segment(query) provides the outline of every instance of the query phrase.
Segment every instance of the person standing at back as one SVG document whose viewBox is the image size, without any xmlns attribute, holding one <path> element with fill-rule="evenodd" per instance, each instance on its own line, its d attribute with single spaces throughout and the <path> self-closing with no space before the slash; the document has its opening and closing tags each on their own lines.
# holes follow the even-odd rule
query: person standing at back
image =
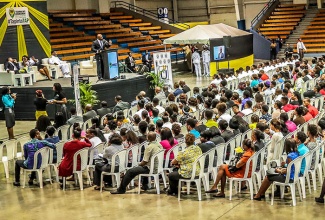
<svg viewBox="0 0 325 220">
<path fill-rule="evenodd" d="M 304 44 L 301 39 L 302 38 L 299 38 L 297 44 L 297 51 L 301 60 L 304 58 L 304 52 L 308 51 L 307 50 Z"/>
<path fill-rule="evenodd" d="M 198 48 L 196 48 L 195 47 L 194 52 L 192 55 L 192 63 L 194 64 L 195 72 L 197 77 L 201 77 L 201 67 L 200 63 L 201 63 L 200 59 L 200 55 L 198 51 Z"/>
<path fill-rule="evenodd" d="M 205 49 L 202 52 L 202 59 L 204 68 L 204 72 L 203 76 L 208 76 L 206 77 L 210 76 L 210 52 L 207 45 L 206 44 L 203 48 Z"/>
</svg>

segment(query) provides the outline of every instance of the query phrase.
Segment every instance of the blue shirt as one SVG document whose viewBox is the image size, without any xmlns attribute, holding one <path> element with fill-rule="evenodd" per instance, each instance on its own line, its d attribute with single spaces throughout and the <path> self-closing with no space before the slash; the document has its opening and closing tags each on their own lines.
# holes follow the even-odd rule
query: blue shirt
<svg viewBox="0 0 325 220">
<path fill-rule="evenodd" d="M 258 85 L 259 83 L 259 81 L 257 80 L 252 80 L 251 85 L 250 83 L 250 87 L 254 87 Z"/>
<path fill-rule="evenodd" d="M 24 150 L 24 158 L 25 156 L 24 166 L 28 168 L 26 169 L 32 169 L 34 164 L 34 155 L 36 151 L 44 147 L 49 147 L 53 149 L 55 148 L 55 146 L 54 144 L 44 140 L 32 139 L 32 140 L 24 144 L 23 148 Z M 41 157 L 41 155 L 39 155 L 38 160 L 37 168 L 39 168 L 42 162 Z"/>
<path fill-rule="evenodd" d="M 196 140 L 198 138 L 200 137 L 200 134 L 197 130 L 193 129 L 189 132 L 189 133 L 194 135 Z"/>
<path fill-rule="evenodd" d="M 155 117 L 153 118 L 153 122 L 155 125 L 157 121 L 163 119 L 160 117 Z"/>
<path fill-rule="evenodd" d="M 289 159 L 293 160 L 299 157 L 299 156 L 298 152 L 292 152 L 287 155 L 287 159 Z M 295 171 L 294 164 L 291 168 L 290 175 L 290 179 L 293 180 L 294 178 L 294 173 Z"/>
<path fill-rule="evenodd" d="M 309 152 L 309 149 L 302 143 L 298 145 L 298 150 L 299 156 L 302 156 Z M 300 174 L 303 174 L 306 166 L 306 164 L 305 157 L 302 161 L 300 172 Z"/>
<path fill-rule="evenodd" d="M 15 101 L 11 96 L 10 94 L 7 94 L 2 96 L 2 101 L 4 105 L 5 108 L 13 108 L 15 103 Z"/>
<path fill-rule="evenodd" d="M 51 143 L 55 144 L 59 142 L 60 140 L 58 136 L 55 136 L 51 137 L 45 138 L 45 140 Z M 53 150 L 53 163 L 57 163 L 57 152 L 55 147 Z"/>
</svg>

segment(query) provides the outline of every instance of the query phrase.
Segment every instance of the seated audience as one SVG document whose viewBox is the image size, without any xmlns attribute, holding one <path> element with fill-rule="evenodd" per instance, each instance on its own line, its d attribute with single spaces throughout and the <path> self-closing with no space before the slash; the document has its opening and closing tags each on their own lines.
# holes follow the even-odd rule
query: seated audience
<svg viewBox="0 0 325 220">
<path fill-rule="evenodd" d="M 111 194 L 124 194 L 126 191 L 126 189 L 129 184 L 134 178 L 140 174 L 148 174 L 150 170 L 151 160 L 152 156 L 157 153 L 162 149 L 162 147 L 156 140 L 156 134 L 153 132 L 149 132 L 148 135 L 148 139 L 149 145 L 145 148 L 144 155 L 143 159 L 142 160 L 137 167 L 132 168 L 128 170 L 127 171 L 123 177 L 120 185 L 117 190 L 118 191 L 111 192 Z M 140 187 L 144 190 L 148 190 L 148 178 L 141 178 L 142 182 L 142 187 Z M 156 169 L 158 161 L 155 160 L 154 164 Z"/>
<path fill-rule="evenodd" d="M 221 120 L 218 125 L 219 125 L 219 129 L 221 134 L 221 137 L 226 141 L 224 142 L 228 142 L 232 137 L 234 137 L 233 131 L 232 133 L 231 131 L 226 128 L 228 128 L 228 124 L 226 120 Z"/>
<path fill-rule="evenodd" d="M 126 109 L 129 109 L 130 108 L 130 104 L 127 102 L 122 101 L 122 97 L 118 95 L 118 96 L 115 97 L 115 99 L 116 105 L 113 107 L 112 112 L 113 113 L 120 111 L 122 111 Z"/>
<path fill-rule="evenodd" d="M 207 120 L 205 124 L 206 127 L 209 128 L 214 126 L 217 127 L 218 125 L 218 123 L 214 120 L 212 119 L 213 115 L 213 111 L 209 109 L 207 109 L 206 111 L 205 109 L 204 115 L 206 120 Z"/>
<path fill-rule="evenodd" d="M 52 125 L 49 117 L 44 115 L 43 115 L 39 117 L 36 123 L 36 127 L 35 128 L 40 132 L 45 132 L 47 127 Z"/>
<path fill-rule="evenodd" d="M 306 98 L 303 100 L 303 104 L 308 110 L 308 111 L 312 116 L 314 119 L 318 114 L 319 112 L 317 108 L 316 108 L 310 104 L 310 98 Z"/>
<path fill-rule="evenodd" d="M 297 125 L 294 122 L 290 121 L 287 113 L 281 113 L 280 116 L 280 120 L 282 120 L 285 124 L 289 132 L 292 132 L 296 130 L 297 129 Z"/>
<path fill-rule="evenodd" d="M 102 101 L 101 104 L 101 108 L 97 109 L 97 114 L 98 114 L 100 118 L 109 113 L 111 113 L 111 111 L 108 107 L 108 105 L 106 101 Z"/>
<path fill-rule="evenodd" d="M 169 150 L 178 144 L 178 140 L 173 137 L 172 132 L 169 128 L 166 127 L 162 129 L 160 133 L 161 140 L 160 142 L 161 146 L 165 149 L 164 158 L 165 159 L 166 159 L 166 155 Z M 174 155 L 172 151 L 170 154 L 170 160 L 174 159 Z"/>
<path fill-rule="evenodd" d="M 75 123 L 83 123 L 83 120 L 82 116 L 78 116 L 77 113 L 76 109 L 75 107 L 71 107 L 70 109 L 70 113 L 71 115 L 70 119 L 67 120 L 67 124 L 69 125 L 73 125 Z"/>
<path fill-rule="evenodd" d="M 189 133 L 194 135 L 195 139 L 196 139 L 200 137 L 200 133 L 195 129 L 196 125 L 196 120 L 191 118 L 188 118 L 186 122 L 187 130 Z"/>
</svg>

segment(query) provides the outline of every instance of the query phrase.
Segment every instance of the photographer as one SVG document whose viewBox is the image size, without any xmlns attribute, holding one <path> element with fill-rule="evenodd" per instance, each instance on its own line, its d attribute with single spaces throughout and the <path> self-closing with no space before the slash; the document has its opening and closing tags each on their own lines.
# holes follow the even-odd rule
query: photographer
<svg viewBox="0 0 325 220">
<path fill-rule="evenodd" d="M 16 98 L 16 94 L 11 92 L 9 87 L 3 87 L 2 90 L 2 101 L 4 106 L 4 110 L 6 125 L 9 138 L 10 139 L 14 139 L 14 133 L 13 128 L 15 125 L 15 119 L 14 106 Z"/>
</svg>

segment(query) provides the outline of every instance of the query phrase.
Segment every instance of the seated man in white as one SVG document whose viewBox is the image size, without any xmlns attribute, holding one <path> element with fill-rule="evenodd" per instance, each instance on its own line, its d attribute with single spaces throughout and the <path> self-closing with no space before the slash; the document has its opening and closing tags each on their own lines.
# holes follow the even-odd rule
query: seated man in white
<svg viewBox="0 0 325 220">
<path fill-rule="evenodd" d="M 52 55 L 49 59 L 49 64 L 54 65 L 58 65 L 62 72 L 64 76 L 64 78 L 72 77 L 70 75 L 70 73 L 69 64 L 64 61 L 61 61 L 57 56 L 57 55 L 56 51 L 52 51 Z"/>
<path fill-rule="evenodd" d="M 252 101 L 248 100 L 248 102 L 247 100 L 244 106 L 244 108 L 241 112 L 245 115 L 248 115 L 253 113 L 252 106 Z"/>
</svg>

